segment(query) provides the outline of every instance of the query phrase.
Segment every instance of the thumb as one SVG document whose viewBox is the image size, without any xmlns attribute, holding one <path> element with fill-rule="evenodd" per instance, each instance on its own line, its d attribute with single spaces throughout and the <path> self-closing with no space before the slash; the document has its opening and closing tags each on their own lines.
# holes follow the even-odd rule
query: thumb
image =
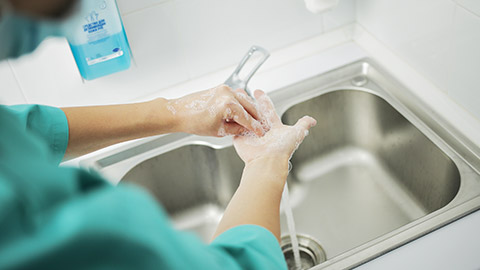
<svg viewBox="0 0 480 270">
<path fill-rule="evenodd" d="M 303 141 L 303 140 L 308 133 L 308 131 L 309 129 L 317 124 L 317 121 L 313 118 L 309 116 L 305 116 L 298 120 L 294 126 L 299 132 L 299 134 L 300 138 L 298 138 L 300 142 Z"/>
<path fill-rule="evenodd" d="M 298 120 L 294 126 L 297 128 L 304 130 L 308 130 L 309 129 L 317 124 L 317 121 L 313 118 L 309 116 L 303 116 L 302 118 Z"/>
</svg>

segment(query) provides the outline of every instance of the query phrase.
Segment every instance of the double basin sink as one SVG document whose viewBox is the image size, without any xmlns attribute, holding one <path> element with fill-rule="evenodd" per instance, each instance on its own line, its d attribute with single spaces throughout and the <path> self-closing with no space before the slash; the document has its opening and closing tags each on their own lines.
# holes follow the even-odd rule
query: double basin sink
<svg viewBox="0 0 480 270">
<path fill-rule="evenodd" d="M 279 90 L 270 94 L 284 123 L 291 124 L 304 115 L 313 116 L 318 122 L 293 156 L 288 182 L 297 233 L 308 236 L 322 246 L 327 260 L 318 264 L 314 269 L 352 268 L 417 238 L 480 208 L 479 149 L 464 138 L 447 123 L 430 111 L 428 105 L 417 99 L 371 60 L 365 59 Z M 132 182 L 148 189 L 165 208 L 177 228 L 194 232 L 205 241 L 209 241 L 228 203 L 238 186 L 243 168 L 243 163 L 234 151 L 231 138 L 213 138 L 182 134 L 171 134 L 137 141 L 83 161 L 83 165 L 98 171 L 113 182 Z M 282 236 L 287 234 L 286 219 L 281 215 Z"/>
</svg>

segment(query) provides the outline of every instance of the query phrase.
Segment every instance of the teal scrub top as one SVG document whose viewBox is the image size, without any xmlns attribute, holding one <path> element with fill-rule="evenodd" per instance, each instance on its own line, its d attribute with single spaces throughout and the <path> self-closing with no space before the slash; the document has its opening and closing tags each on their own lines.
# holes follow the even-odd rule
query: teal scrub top
<svg viewBox="0 0 480 270">
<path fill-rule="evenodd" d="M 279 244 L 273 234 L 264 228 L 256 225 L 241 225 L 224 232 L 210 244 L 205 244 L 192 234 L 173 229 L 164 211 L 148 193 L 140 188 L 132 185 L 113 186 L 99 176 L 76 168 L 58 167 L 68 144 L 68 122 L 62 109 L 37 105 L 19 105 L 15 106 L 0 106 L 0 269 L 287 269 Z"/>
</svg>

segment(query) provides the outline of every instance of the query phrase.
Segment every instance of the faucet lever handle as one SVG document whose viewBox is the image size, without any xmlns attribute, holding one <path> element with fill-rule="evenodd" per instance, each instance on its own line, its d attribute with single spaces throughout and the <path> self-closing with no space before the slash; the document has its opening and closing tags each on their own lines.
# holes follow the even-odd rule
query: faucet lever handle
<svg viewBox="0 0 480 270">
<path fill-rule="evenodd" d="M 268 58 L 270 54 L 267 50 L 259 46 L 252 46 L 231 75 L 224 83 L 229 86 L 233 89 L 237 89 L 239 88 L 244 89 L 253 99 L 253 96 L 247 88 L 247 84 L 251 78 L 260 67 Z M 240 73 L 245 66 L 249 61 L 253 61 L 257 59 L 250 60 L 253 55 L 258 52 L 261 56 L 245 78 L 243 80 L 240 76 Z"/>
</svg>

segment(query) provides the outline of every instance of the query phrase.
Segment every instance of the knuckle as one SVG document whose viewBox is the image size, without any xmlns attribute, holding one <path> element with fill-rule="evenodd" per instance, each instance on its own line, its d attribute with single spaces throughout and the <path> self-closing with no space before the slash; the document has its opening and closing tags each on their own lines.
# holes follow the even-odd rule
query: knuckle
<svg viewBox="0 0 480 270">
<path fill-rule="evenodd" d="M 233 108 L 237 106 L 238 104 L 237 100 L 236 99 L 232 97 L 229 97 L 225 99 L 225 103 L 224 104 L 229 107 Z"/>
<path fill-rule="evenodd" d="M 230 92 L 232 91 L 231 87 L 230 87 L 227 85 L 223 84 L 219 86 L 219 89 L 224 92 Z"/>
<path fill-rule="evenodd" d="M 232 114 L 232 110 L 231 109 L 227 107 L 225 110 L 225 116 L 230 117 Z"/>
<path fill-rule="evenodd" d="M 220 96 L 222 97 L 218 97 L 217 101 L 217 105 L 218 104 L 222 107 L 226 107 L 228 106 L 230 102 L 230 98 L 227 96 Z"/>
<path fill-rule="evenodd" d="M 244 99 L 244 100 L 248 100 L 248 98 L 246 94 L 242 91 L 240 90 L 241 91 L 236 91 L 235 93 L 237 98 Z"/>
</svg>

